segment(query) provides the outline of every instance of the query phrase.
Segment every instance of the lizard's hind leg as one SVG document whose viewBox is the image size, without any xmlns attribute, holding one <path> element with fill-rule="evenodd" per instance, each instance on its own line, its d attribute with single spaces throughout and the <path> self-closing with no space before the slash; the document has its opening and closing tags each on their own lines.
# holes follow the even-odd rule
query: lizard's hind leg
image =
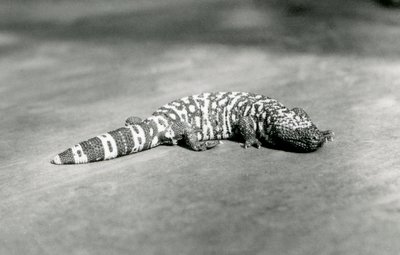
<svg viewBox="0 0 400 255">
<path fill-rule="evenodd" d="M 141 123 L 142 121 L 142 119 L 140 117 L 132 116 L 128 118 L 127 118 L 125 122 L 125 126 L 131 125 L 135 125 Z"/>
<path fill-rule="evenodd" d="M 175 134 L 176 139 L 182 141 L 186 147 L 187 147 L 195 151 L 204 151 L 208 149 L 214 148 L 216 146 L 221 143 L 218 141 L 200 141 L 198 138 L 197 133 L 201 131 L 191 127 L 189 124 L 180 122 L 173 125 L 172 128 Z"/>
<path fill-rule="evenodd" d="M 186 146 L 195 151 L 205 151 L 205 150 L 213 148 L 219 144 L 221 143 L 218 141 L 199 141 L 197 136 L 196 132 L 187 132 L 183 137 L 183 139 L 185 143 Z"/>
</svg>

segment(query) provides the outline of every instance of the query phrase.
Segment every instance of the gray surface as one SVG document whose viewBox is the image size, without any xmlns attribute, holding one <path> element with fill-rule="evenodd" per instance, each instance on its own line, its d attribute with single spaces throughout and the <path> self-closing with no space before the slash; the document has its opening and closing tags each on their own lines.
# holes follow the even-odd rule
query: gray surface
<svg viewBox="0 0 400 255">
<path fill-rule="evenodd" d="M 301 1 L 280 2 L 250 1 L 122 1 L 117 4 L 90 0 L 84 1 L 0 1 L 0 161 L 0 254 L 342 254 L 399 254 L 400 220 L 399 117 L 400 77 L 400 16 L 398 11 L 382 9 L 370 1 L 336 1 L 332 3 Z M 221 91 L 226 90 L 251 91 L 275 97 L 287 105 L 304 107 L 321 128 L 335 130 L 337 140 L 312 154 L 298 154 L 266 149 L 241 149 L 238 143 L 227 142 L 213 150 L 198 154 L 179 147 L 163 147 L 106 162 L 73 166 L 56 166 L 49 164 L 50 158 L 70 145 L 122 125 L 126 117 L 133 115 L 145 117 L 162 104 L 179 97 L 205 91 Z"/>
</svg>

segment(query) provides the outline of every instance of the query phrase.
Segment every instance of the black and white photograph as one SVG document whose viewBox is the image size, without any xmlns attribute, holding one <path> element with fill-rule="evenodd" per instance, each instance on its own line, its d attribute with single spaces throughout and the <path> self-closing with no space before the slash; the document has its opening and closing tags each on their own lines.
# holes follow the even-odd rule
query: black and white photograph
<svg viewBox="0 0 400 255">
<path fill-rule="evenodd" d="M 400 249 L 400 0 L 30 0 L 0 0 L 0 255 L 399 255 Z"/>
</svg>

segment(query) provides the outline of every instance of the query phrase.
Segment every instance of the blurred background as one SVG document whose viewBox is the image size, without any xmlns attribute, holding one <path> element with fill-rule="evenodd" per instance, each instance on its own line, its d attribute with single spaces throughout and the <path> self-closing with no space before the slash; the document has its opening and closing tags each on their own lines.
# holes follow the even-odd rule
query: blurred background
<svg viewBox="0 0 400 255">
<path fill-rule="evenodd" d="M 0 254 L 305 254 L 399 254 L 400 218 L 399 130 L 400 98 L 400 12 L 398 0 L 347 0 L 327 1 L 305 0 L 122 0 L 115 1 L 94 0 L 0 0 L 0 7 L 0 171 Z M 48 163 L 51 157 L 77 142 L 122 126 L 125 119 L 132 115 L 146 117 L 161 105 L 180 97 L 208 91 L 249 91 L 276 98 L 289 107 L 302 106 L 321 129 L 332 129 L 337 135 L 336 141 L 311 154 L 298 154 L 266 149 L 243 151 L 237 143 L 227 142 L 215 149 L 200 154 L 176 147 L 163 147 L 110 161 L 78 166 L 55 166 Z"/>
</svg>

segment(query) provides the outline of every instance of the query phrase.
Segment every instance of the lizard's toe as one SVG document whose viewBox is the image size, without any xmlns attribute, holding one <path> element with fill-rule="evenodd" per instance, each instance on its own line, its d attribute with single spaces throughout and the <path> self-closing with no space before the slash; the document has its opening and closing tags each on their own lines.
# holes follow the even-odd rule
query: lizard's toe
<svg viewBox="0 0 400 255">
<path fill-rule="evenodd" d="M 207 149 L 209 149 L 213 148 L 219 144 L 221 143 L 218 141 L 206 141 L 205 144 Z"/>
<path fill-rule="evenodd" d="M 252 139 L 252 140 L 245 141 L 245 143 L 241 146 L 246 149 L 247 148 L 253 146 L 257 148 L 257 149 L 261 147 L 261 142 L 256 139 Z"/>
</svg>

